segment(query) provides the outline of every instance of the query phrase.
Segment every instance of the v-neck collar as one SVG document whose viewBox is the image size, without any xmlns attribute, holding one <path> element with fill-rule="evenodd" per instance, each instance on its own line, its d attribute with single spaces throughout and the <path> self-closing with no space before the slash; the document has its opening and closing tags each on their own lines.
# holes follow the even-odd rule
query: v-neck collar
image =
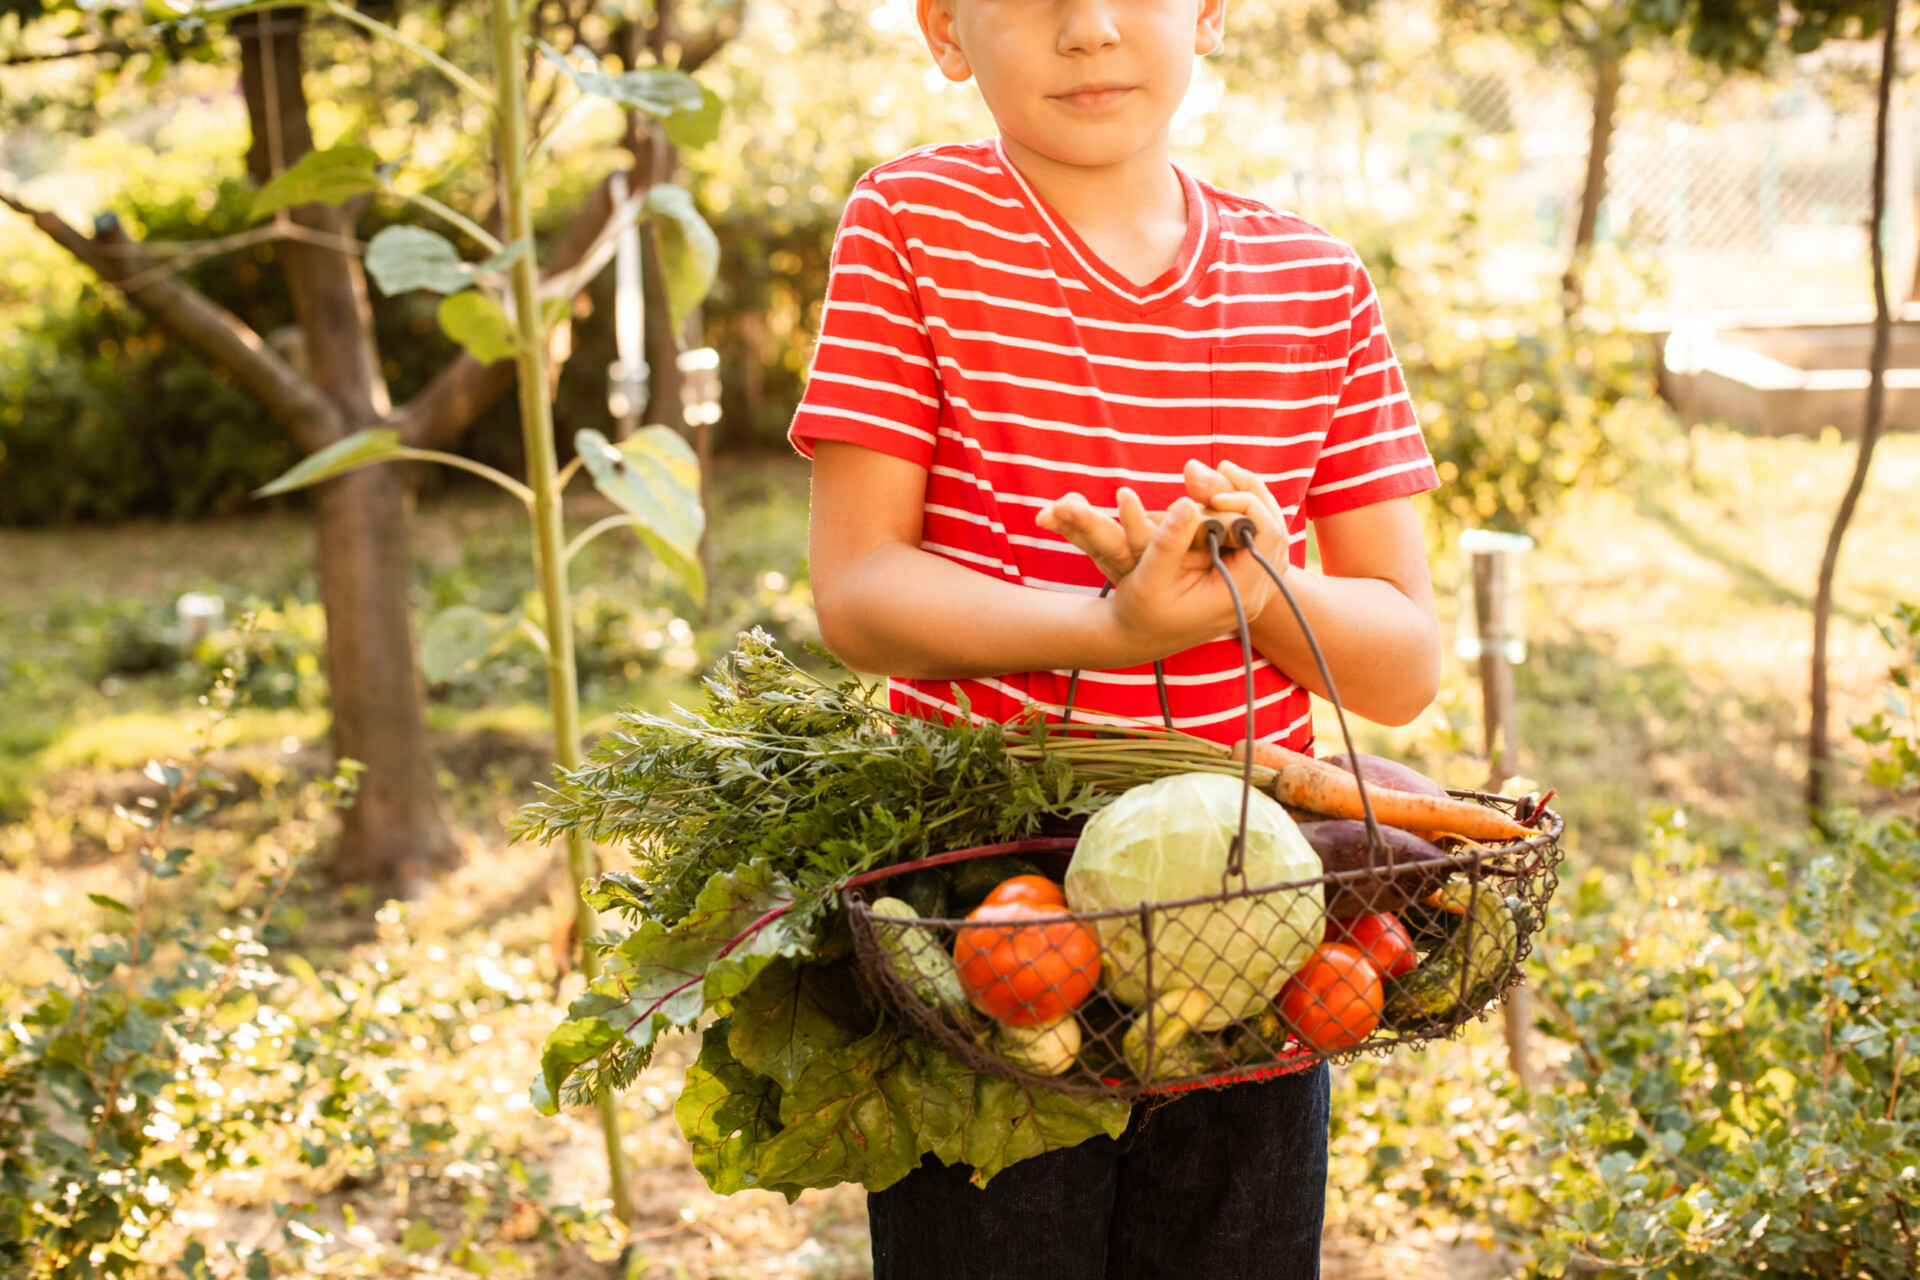
<svg viewBox="0 0 1920 1280">
<path fill-rule="evenodd" d="M 1174 266 L 1143 286 L 1135 283 L 1104 262 L 1059 213 L 1053 210 L 1012 163 L 1000 138 L 993 141 L 997 156 L 1058 259 L 1064 261 L 1076 277 L 1113 304 L 1143 314 L 1158 311 L 1182 301 L 1197 288 L 1214 253 L 1218 241 L 1219 217 L 1198 182 L 1177 165 L 1172 166 L 1184 189 L 1187 212 L 1186 231 Z"/>
</svg>

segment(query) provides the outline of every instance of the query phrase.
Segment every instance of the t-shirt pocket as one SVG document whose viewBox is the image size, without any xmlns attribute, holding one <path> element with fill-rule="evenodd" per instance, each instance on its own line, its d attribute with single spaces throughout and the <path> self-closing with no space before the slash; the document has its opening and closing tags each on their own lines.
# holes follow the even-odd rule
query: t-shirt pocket
<svg viewBox="0 0 1920 1280">
<path fill-rule="evenodd" d="M 1227 459 L 1271 479 L 1287 474 L 1289 459 L 1311 458 L 1325 434 L 1333 405 L 1334 365 L 1324 345 L 1243 344 L 1211 348 L 1212 465 Z M 1290 505 L 1299 500 L 1294 496 L 1280 499 Z"/>
</svg>

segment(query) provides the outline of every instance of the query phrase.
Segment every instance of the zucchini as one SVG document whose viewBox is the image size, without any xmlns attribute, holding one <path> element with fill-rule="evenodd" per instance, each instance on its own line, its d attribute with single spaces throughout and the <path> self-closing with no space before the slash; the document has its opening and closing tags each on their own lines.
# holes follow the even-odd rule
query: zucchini
<svg viewBox="0 0 1920 1280">
<path fill-rule="evenodd" d="M 1008 1062 L 1034 1073 L 1047 1076 L 1061 1076 L 1073 1066 L 1082 1044 L 1082 1033 L 1078 1021 L 1070 1016 L 1061 1021 L 1041 1026 L 1018 1026 L 1002 1024 L 995 1031 L 990 1047 Z"/>
<path fill-rule="evenodd" d="M 1454 881 L 1441 891 L 1458 913 L 1455 934 L 1432 952 L 1414 972 L 1386 981 L 1383 1020 L 1389 1027 L 1404 1031 L 1447 1018 L 1461 1006 L 1464 988 L 1467 1007 L 1478 1008 L 1497 984 L 1517 952 L 1521 906 L 1482 884 L 1476 893 L 1465 881 Z"/>
<path fill-rule="evenodd" d="M 1147 1008 L 1140 1009 L 1123 1038 L 1123 1056 L 1138 1078 L 1151 1081 L 1200 1074 L 1217 1065 L 1213 1043 L 1194 1031 L 1195 1024 L 1215 1006 L 1212 994 L 1200 988 L 1182 988 L 1165 992 L 1151 1004 L 1153 1035 L 1149 1039 Z"/>
<path fill-rule="evenodd" d="M 1459 1002 L 1464 958 L 1457 946 L 1449 945 L 1434 952 L 1413 972 L 1386 980 L 1383 1022 L 1394 1030 L 1407 1031 L 1445 1018 Z"/>
</svg>

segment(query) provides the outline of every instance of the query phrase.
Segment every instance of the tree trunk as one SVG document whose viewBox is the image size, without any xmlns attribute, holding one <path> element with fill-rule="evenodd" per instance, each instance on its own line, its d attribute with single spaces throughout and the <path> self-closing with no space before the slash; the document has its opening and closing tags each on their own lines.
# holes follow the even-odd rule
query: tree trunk
<svg viewBox="0 0 1920 1280">
<path fill-rule="evenodd" d="M 1813 607 L 1814 621 L 1806 800 L 1811 821 L 1825 832 L 1833 751 L 1828 737 L 1829 699 L 1827 656 L 1834 581 L 1842 540 L 1861 496 L 1884 420 L 1886 369 L 1890 358 L 1891 314 L 1886 285 L 1882 234 L 1887 202 L 1888 131 L 1892 76 L 1896 72 L 1898 0 L 1884 0 L 1882 60 L 1879 77 L 1871 218 L 1868 226 L 1876 311 L 1866 412 L 1853 473 L 1838 509 L 1824 549 Z"/>
<path fill-rule="evenodd" d="M 412 893 L 432 869 L 451 862 L 457 854 L 437 790 L 426 728 L 422 684 L 417 674 L 409 595 L 408 486 L 402 468 L 366 468 L 317 486 L 314 496 L 320 588 L 328 625 L 327 660 L 335 753 L 366 765 L 357 801 L 345 814 L 331 869 L 337 879 Z M 303 338 L 308 377 L 338 407 L 342 433 L 381 423 L 392 409 L 375 348 L 366 282 L 358 258 L 322 244 L 291 240 L 282 244 L 287 279 Z M 301 75 L 302 10 L 279 10 L 241 18 L 233 24 L 242 46 L 242 84 L 254 137 L 247 161 L 254 180 L 261 185 L 313 148 Z M 353 216 L 339 206 L 309 205 L 291 211 L 294 222 L 335 237 L 352 236 Z"/>
<path fill-rule="evenodd" d="M 1605 195 L 1607 165 L 1622 74 L 1622 58 L 1611 42 L 1603 41 L 1593 52 L 1595 82 L 1589 152 L 1573 246 L 1563 283 L 1563 309 L 1570 320 L 1578 311 L 1583 301 L 1585 268 L 1596 236 L 1598 211 Z"/>
</svg>

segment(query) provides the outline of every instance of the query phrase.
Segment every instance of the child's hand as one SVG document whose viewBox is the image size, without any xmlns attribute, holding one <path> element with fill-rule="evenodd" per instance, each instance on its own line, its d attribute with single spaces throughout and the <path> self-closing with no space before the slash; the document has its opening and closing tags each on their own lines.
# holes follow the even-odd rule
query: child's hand
<svg viewBox="0 0 1920 1280">
<path fill-rule="evenodd" d="M 1223 461 L 1217 469 L 1191 459 L 1183 471 L 1189 495 L 1200 506 L 1249 515 L 1260 531 L 1255 543 L 1262 555 L 1282 574 L 1288 571 L 1290 539 L 1282 510 L 1264 482 L 1254 473 L 1230 461 Z M 1272 584 L 1261 570 L 1260 578 Z"/>
<path fill-rule="evenodd" d="M 1206 553 L 1191 550 L 1202 510 L 1189 498 L 1181 498 L 1167 511 L 1131 572 L 1118 580 L 1114 594 L 1115 621 L 1130 644 L 1162 657 L 1234 633 L 1238 628 L 1231 594 Z M 1256 619 L 1275 591 L 1271 578 L 1244 552 L 1224 552 L 1221 560 L 1235 581 L 1249 625 Z M 1223 494 L 1222 510 L 1240 510 L 1254 521 L 1263 556 L 1281 544 L 1286 532 L 1266 504 L 1251 494 Z"/>
<path fill-rule="evenodd" d="M 1118 521 L 1099 513 L 1079 492 L 1071 492 L 1039 512 L 1035 522 L 1042 528 L 1060 535 L 1091 557 L 1108 581 L 1116 584 L 1132 570 L 1154 534 L 1154 524 L 1134 490 L 1122 487 L 1116 494 Z"/>
</svg>

